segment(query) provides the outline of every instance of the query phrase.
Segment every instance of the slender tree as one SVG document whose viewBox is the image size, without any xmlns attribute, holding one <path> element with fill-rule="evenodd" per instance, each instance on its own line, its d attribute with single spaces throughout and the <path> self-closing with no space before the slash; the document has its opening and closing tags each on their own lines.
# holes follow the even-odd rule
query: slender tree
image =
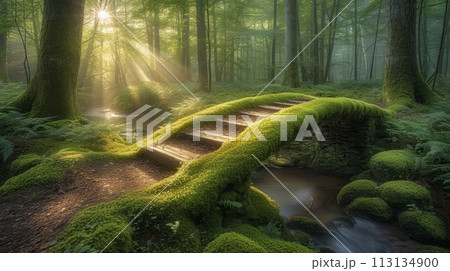
<svg viewBox="0 0 450 271">
<path fill-rule="evenodd" d="M 0 24 L 0 81 L 6 82 L 10 82 L 9 75 L 8 76 L 7 54 L 8 32 L 8 20 L 7 22 L 8 7 L 6 1 L 7 0 L 0 0 L 0 17 L 1 15 Z"/>
<path fill-rule="evenodd" d="M 43 20 L 41 34 L 41 44 L 36 71 L 31 82 L 28 87 L 27 91 L 11 104 L 23 112 L 31 112 L 30 116 L 52 116 L 62 119 L 74 119 L 79 118 L 80 114 L 77 101 L 76 90 L 78 72 L 80 64 L 81 46 L 84 12 L 84 0 L 44 0 L 44 7 Z"/>
<path fill-rule="evenodd" d="M 296 57 L 297 53 L 298 23 L 298 5 L 297 0 L 285 0 L 285 23 L 286 27 L 285 34 L 285 59 L 286 65 L 290 64 L 289 65 L 284 75 L 283 84 L 294 88 L 299 86 L 298 67 Z"/>
<path fill-rule="evenodd" d="M 358 16 L 357 14 L 358 10 L 357 1 L 355 0 L 354 3 L 354 19 L 353 24 L 354 44 L 354 80 L 358 80 L 358 29 Z"/>
<path fill-rule="evenodd" d="M 182 9 L 182 50 L 181 54 L 183 70 L 183 74 L 182 79 L 187 82 L 192 80 L 191 68 L 190 53 L 190 26 L 189 5 L 189 1 L 185 1 L 183 4 Z"/>
<path fill-rule="evenodd" d="M 269 75 L 271 81 L 275 76 L 276 56 L 276 44 L 277 38 L 276 40 L 277 32 L 277 24 L 278 4 L 278 0 L 274 0 L 273 17 L 273 27 L 272 42 L 272 46 L 271 65 L 270 73 Z"/>
<path fill-rule="evenodd" d="M 208 85 L 208 78 L 207 55 L 207 41 L 206 32 L 205 9 L 205 4 L 203 0 L 196 0 L 197 18 L 197 40 L 198 62 L 198 78 L 200 85 L 200 89 L 208 93 L 210 92 Z"/>
<path fill-rule="evenodd" d="M 418 68 L 416 50 L 416 10 L 417 0 L 386 0 L 386 57 L 385 76 L 383 88 L 383 99 L 386 104 L 397 104 L 409 105 L 414 102 L 431 102 L 436 99 L 436 96 L 424 80 Z"/>
</svg>

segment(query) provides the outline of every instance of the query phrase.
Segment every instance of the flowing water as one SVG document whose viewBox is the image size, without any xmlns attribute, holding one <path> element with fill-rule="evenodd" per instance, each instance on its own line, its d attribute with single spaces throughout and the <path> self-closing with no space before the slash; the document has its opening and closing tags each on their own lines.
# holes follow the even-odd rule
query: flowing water
<svg viewBox="0 0 450 271">
<path fill-rule="evenodd" d="M 314 171 L 296 168 L 270 169 L 288 189 L 328 227 L 333 233 L 351 252 L 362 253 L 396 253 L 411 252 L 418 248 L 421 244 L 412 239 L 392 224 L 378 222 L 358 217 L 349 216 L 342 207 L 337 204 L 336 197 L 341 187 L 348 183 L 347 179 L 328 175 Z M 301 206 L 293 196 L 264 169 L 259 169 L 254 176 L 253 185 L 267 194 L 280 205 L 280 213 L 285 218 L 292 216 L 309 216 L 308 212 Z M 328 247 L 337 252 L 347 252 L 343 246 L 329 234 L 311 234 L 313 241 L 316 246 Z"/>
</svg>

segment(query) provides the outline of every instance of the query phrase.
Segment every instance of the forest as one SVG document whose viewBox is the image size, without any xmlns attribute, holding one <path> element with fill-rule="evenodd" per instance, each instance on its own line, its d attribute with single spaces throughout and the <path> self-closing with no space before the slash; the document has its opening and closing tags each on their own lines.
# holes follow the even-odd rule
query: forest
<svg viewBox="0 0 450 271">
<path fill-rule="evenodd" d="M 330 253 L 450 253 L 450 0 L 54 0 L 0 0 L 0 253 L 52 252 L 57 253 Z"/>
</svg>

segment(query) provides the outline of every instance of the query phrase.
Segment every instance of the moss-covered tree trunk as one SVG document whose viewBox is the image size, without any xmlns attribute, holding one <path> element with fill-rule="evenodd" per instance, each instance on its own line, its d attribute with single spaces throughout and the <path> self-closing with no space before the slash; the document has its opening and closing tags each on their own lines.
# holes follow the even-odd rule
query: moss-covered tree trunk
<svg viewBox="0 0 450 271">
<path fill-rule="evenodd" d="M 1 18 L 0 25 L 0 81 L 5 82 L 9 82 L 10 80 L 9 79 L 7 63 L 7 39 L 8 35 L 7 30 L 7 24 L 6 20 L 7 16 L 7 4 L 5 0 L 0 0 L 0 14 Z"/>
<path fill-rule="evenodd" d="M 386 0 L 386 57 L 385 76 L 383 90 L 383 101 L 388 104 L 395 104 L 410 105 L 415 102 L 424 103 L 430 102 L 436 99 L 436 95 L 434 93 L 424 80 L 418 68 L 416 53 L 416 10 L 417 0 Z"/>
<path fill-rule="evenodd" d="M 43 117 L 52 116 L 62 119 L 77 119 L 80 115 L 76 94 L 77 77 L 80 64 L 81 46 L 85 0 L 44 0 L 44 9 L 41 33 L 41 44 L 38 59 L 37 70 L 27 90 L 23 95 L 13 102 L 13 106 L 24 112 L 30 112 L 32 117 Z"/>
<path fill-rule="evenodd" d="M 294 88 L 299 86 L 299 77 L 297 59 L 296 61 L 297 51 L 298 27 L 299 27 L 298 16 L 298 5 L 297 0 L 285 0 L 285 22 L 286 26 L 285 33 L 285 57 L 286 65 L 290 64 L 289 65 L 285 72 L 283 80 L 283 84 Z"/>
</svg>

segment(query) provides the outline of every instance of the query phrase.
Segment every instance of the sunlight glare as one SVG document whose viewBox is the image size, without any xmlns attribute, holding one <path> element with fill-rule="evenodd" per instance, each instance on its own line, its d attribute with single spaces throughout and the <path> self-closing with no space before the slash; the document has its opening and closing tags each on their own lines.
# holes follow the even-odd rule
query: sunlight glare
<svg viewBox="0 0 450 271">
<path fill-rule="evenodd" d="M 106 21 L 105 20 L 109 19 L 110 16 L 108 12 L 104 10 L 100 10 L 100 12 L 99 10 L 97 14 L 98 18 L 102 21 Z"/>
</svg>

